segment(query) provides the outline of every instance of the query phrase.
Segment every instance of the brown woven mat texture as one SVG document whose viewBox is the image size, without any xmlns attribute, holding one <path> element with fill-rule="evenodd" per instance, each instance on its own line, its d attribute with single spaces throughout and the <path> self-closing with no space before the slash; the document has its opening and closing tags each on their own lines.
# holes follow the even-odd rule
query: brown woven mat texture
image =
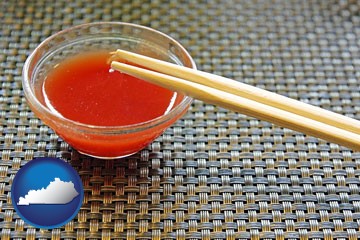
<svg viewBox="0 0 360 240">
<path fill-rule="evenodd" d="M 355 118 L 360 119 L 360 2 L 355 0 L 327 0 L 191 1 L 77 1 L 57 0 L 45 1 L 6 0 L 0 2 L 0 78 L 1 84 L 0 95 L 0 239 L 247 239 L 360 239 L 360 154 L 336 144 L 331 143 L 196 100 L 185 116 L 171 127 L 159 138 L 139 153 L 123 159 L 106 161 L 84 156 L 74 150 L 38 119 L 28 107 L 23 94 L 21 82 L 22 68 L 27 57 L 40 42 L 55 32 L 77 24 L 99 21 L 120 21 L 140 24 L 160 30 L 181 42 L 194 58 L 199 69 L 231 78 Z M 77 216 L 65 226 L 49 230 L 39 229 L 25 223 L 14 210 L 11 200 L 12 180 L 19 169 L 35 157 L 60 157 L 76 168 L 83 182 L 85 192 L 83 204 Z"/>
</svg>

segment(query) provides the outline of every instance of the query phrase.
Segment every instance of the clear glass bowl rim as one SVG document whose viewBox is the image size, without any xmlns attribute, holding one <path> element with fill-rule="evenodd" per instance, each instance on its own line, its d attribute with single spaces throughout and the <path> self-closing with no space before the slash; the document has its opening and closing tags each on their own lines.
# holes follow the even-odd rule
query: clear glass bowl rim
<svg viewBox="0 0 360 240">
<path fill-rule="evenodd" d="M 72 125 L 74 127 L 78 130 L 89 133 L 93 132 L 99 134 L 99 131 L 104 134 L 128 133 L 142 131 L 169 121 L 185 110 L 190 105 L 193 100 L 191 97 L 185 95 L 181 102 L 166 114 L 144 122 L 134 124 L 117 126 L 101 126 L 81 123 L 55 114 L 52 112 L 39 101 L 32 90 L 31 83 L 31 79 L 33 76 L 29 76 L 29 72 L 31 64 L 37 52 L 50 42 L 56 37 L 78 29 L 99 25 L 118 25 L 141 29 L 147 31 L 149 31 L 161 35 L 166 38 L 183 53 L 188 60 L 191 66 L 186 66 L 196 69 L 196 64 L 190 55 L 184 47 L 172 37 L 152 28 L 132 23 L 118 22 L 95 22 L 91 23 L 86 23 L 67 28 L 50 36 L 44 40 L 34 49 L 25 62 L 22 73 L 22 81 L 25 97 L 29 103 L 31 105 L 47 118 L 56 119 L 56 123 L 66 126 Z M 34 70 L 37 66 L 37 63 L 34 68 Z"/>
</svg>

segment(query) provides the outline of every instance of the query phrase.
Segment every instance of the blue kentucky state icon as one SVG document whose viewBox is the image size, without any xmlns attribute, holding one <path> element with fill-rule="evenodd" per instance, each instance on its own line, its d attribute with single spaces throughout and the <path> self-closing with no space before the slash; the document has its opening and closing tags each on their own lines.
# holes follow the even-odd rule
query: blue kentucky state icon
<svg viewBox="0 0 360 240">
<path fill-rule="evenodd" d="M 13 181 L 11 189 L 12 204 L 20 217 L 26 222 L 36 227 L 49 229 L 62 226 L 73 219 L 79 211 L 82 204 L 83 196 L 83 186 L 80 178 L 75 169 L 63 160 L 56 158 L 37 158 L 30 161 L 21 168 L 16 175 Z"/>
</svg>

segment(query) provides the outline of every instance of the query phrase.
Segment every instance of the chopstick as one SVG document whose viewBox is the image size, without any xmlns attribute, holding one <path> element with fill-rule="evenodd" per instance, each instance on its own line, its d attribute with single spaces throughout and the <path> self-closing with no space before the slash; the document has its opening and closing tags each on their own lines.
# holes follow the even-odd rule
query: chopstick
<svg viewBox="0 0 360 240">
<path fill-rule="evenodd" d="M 311 135 L 332 142 L 345 146 L 357 151 L 360 150 L 360 122 L 354 119 L 292 99 L 264 90 L 216 75 L 192 69 L 158 60 L 141 55 L 121 50 L 117 50 L 114 54 L 113 59 L 119 59 L 134 63 L 149 69 L 142 68 L 116 61 L 111 62 L 111 68 L 175 91 L 181 92 L 185 94 L 208 103 L 217 105 L 254 117 L 291 129 Z"/>
<path fill-rule="evenodd" d="M 118 49 L 114 54 L 119 58 L 124 60 L 138 64 L 162 73 L 167 74 L 193 82 L 211 87 L 259 102 L 303 116 L 356 133 L 360 133 L 360 121 L 311 105 L 262 89 L 227 78 L 205 72 L 183 67 L 178 65 L 126 51 Z"/>
</svg>

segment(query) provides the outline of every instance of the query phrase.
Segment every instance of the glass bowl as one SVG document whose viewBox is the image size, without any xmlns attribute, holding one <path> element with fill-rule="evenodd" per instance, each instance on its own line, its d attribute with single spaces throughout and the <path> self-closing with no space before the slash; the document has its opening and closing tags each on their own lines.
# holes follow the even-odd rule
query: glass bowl
<svg viewBox="0 0 360 240">
<path fill-rule="evenodd" d="M 66 59 L 79 53 L 95 50 L 105 50 L 110 52 L 119 49 L 130 51 L 191 68 L 196 68 L 194 61 L 186 50 L 176 41 L 170 37 L 160 32 L 150 28 L 134 24 L 118 22 L 100 22 L 75 26 L 57 33 L 44 40 L 33 52 L 26 61 L 23 70 L 23 88 L 26 99 L 31 109 L 44 123 L 50 127 L 64 140 L 81 153 L 99 158 L 108 159 L 124 157 L 135 153 L 144 148 L 161 134 L 171 125 L 185 114 L 193 99 L 186 95 L 166 114 L 148 121 L 130 125 L 120 126 L 100 126 L 90 125 L 68 119 L 51 111 L 44 102 L 42 88 L 48 72 L 57 64 Z"/>
</svg>

